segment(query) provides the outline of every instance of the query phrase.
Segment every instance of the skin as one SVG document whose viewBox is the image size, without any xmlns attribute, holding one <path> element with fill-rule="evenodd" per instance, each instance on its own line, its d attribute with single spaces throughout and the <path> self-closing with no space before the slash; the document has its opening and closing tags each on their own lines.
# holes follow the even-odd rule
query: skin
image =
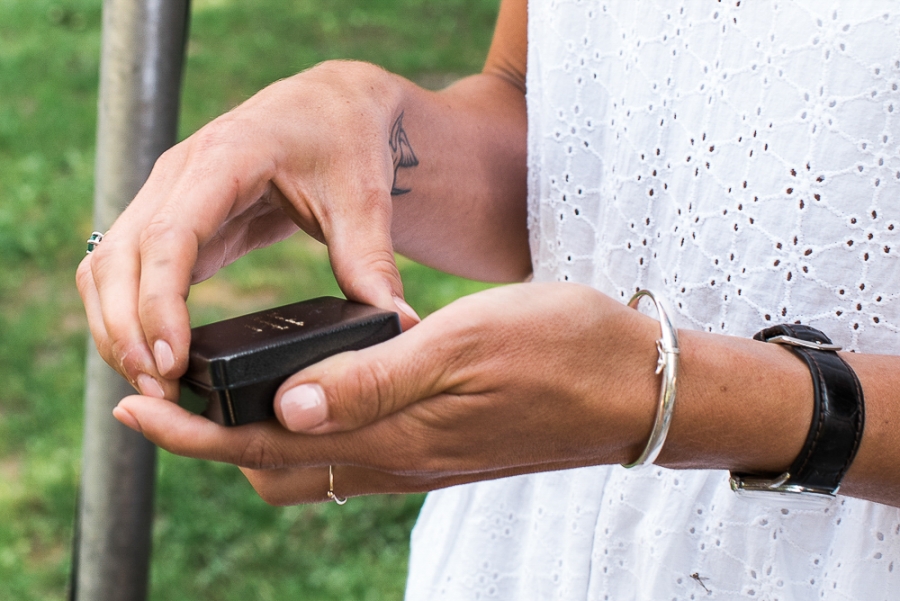
<svg viewBox="0 0 900 601">
<path fill-rule="evenodd" d="M 94 253 L 85 258 L 76 275 L 94 338 L 103 357 L 143 393 L 122 400 L 113 415 L 172 453 L 237 464 L 267 503 L 288 504 L 326 500 L 328 465 L 334 465 L 336 493 L 341 496 L 417 491 L 522 473 L 635 460 L 647 440 L 656 411 L 660 379 L 655 373 L 659 323 L 588 287 L 570 283 L 513 285 L 462 298 L 420 322 L 404 302 L 392 251 L 457 274 L 497 281 L 522 281 L 530 271 L 525 214 L 525 110 L 526 0 L 504 0 L 485 70 L 435 94 L 371 65 L 334 61 L 275 84 L 163 155 L 149 180 Z M 291 377 L 274 398 L 279 421 L 227 429 L 177 407 L 177 380 L 185 370 L 190 328 L 185 302 L 190 286 L 246 252 L 293 234 L 299 229 L 327 244 L 337 280 L 349 298 L 400 311 L 406 332 L 376 347 L 332 357 Z M 678 396 L 667 444 L 656 463 L 673 468 L 719 468 L 766 473 L 784 472 L 802 448 L 812 417 L 812 386 L 806 366 L 780 345 L 682 330 Z M 867 422 L 860 450 L 842 485 L 841 493 L 900 507 L 900 407 L 897 357 L 841 353 L 857 372 L 865 393 Z M 417 161 L 401 167 L 391 149 L 399 118 Z"/>
</svg>

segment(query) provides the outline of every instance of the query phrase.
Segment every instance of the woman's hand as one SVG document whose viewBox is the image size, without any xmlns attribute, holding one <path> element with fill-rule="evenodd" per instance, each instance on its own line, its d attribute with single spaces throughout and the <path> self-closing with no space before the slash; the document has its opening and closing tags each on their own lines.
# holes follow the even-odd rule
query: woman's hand
<svg viewBox="0 0 900 601">
<path fill-rule="evenodd" d="M 233 428 L 220 426 L 164 400 L 141 397 L 124 398 L 113 415 L 172 453 L 238 464 L 261 496 L 270 503 L 285 504 L 326 500 L 329 464 L 335 466 L 335 491 L 339 496 L 418 491 L 530 472 L 634 461 L 647 442 L 657 409 L 660 376 L 656 375 L 658 322 L 593 289 L 577 284 L 517 284 L 465 297 L 440 310 L 400 336 L 368 349 L 337 355 L 301 371 L 283 384 L 274 400 L 278 420 Z M 783 473 L 803 448 L 812 417 L 812 384 L 807 367 L 783 347 L 743 338 L 681 330 L 677 396 L 669 435 L 657 463 L 673 468 L 726 469 L 755 473 Z M 896 372 L 896 357 L 846 353 L 866 392 L 867 429 L 859 451 L 842 487 L 844 494 L 900 506 L 900 473 L 895 469 L 898 444 L 896 389 L 883 374 Z"/>
<path fill-rule="evenodd" d="M 177 379 L 186 368 L 190 335 L 186 300 L 190 285 L 206 278 L 253 249 L 272 244 L 301 229 L 327 245 L 338 284 L 349 298 L 398 312 L 407 328 L 419 320 L 403 300 L 403 287 L 393 258 L 391 194 L 398 176 L 391 136 L 404 133 L 396 78 L 373 66 L 360 63 L 327 63 L 269 87 L 162 155 L 137 197 L 107 233 L 102 244 L 80 264 L 77 279 L 95 342 L 103 358 L 146 396 L 177 398 Z"/>
<path fill-rule="evenodd" d="M 119 419 L 171 453 L 239 464 L 264 500 L 279 504 L 325 500 L 328 465 L 335 465 L 335 489 L 339 496 L 428 490 L 452 484 L 535 471 L 632 460 L 640 453 L 653 421 L 658 391 L 655 344 L 660 328 L 655 321 L 581 284 L 520 284 L 491 290 L 458 300 L 396 338 L 364 350 L 337 355 L 300 372 L 284 383 L 274 401 L 280 424 L 273 422 L 230 428 L 222 427 L 165 401 L 138 397 L 125 398 L 114 412 Z"/>
</svg>

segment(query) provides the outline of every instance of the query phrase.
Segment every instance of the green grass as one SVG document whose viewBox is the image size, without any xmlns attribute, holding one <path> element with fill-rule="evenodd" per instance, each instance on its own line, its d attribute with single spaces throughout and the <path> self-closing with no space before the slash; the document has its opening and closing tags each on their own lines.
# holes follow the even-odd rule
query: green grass
<svg viewBox="0 0 900 601">
<path fill-rule="evenodd" d="M 0 430 L 0 599 L 63 599 L 70 562 L 70 537 L 79 469 L 86 325 L 72 278 L 90 226 L 101 17 L 100 0 L 0 0 Z M 158 600 L 305 599 L 397 599 L 403 595 L 409 536 L 422 496 L 357 498 L 339 509 L 335 504 L 273 509 L 260 501 L 236 468 L 160 454 L 151 597 Z M 184 136 L 273 81 L 332 57 L 370 60 L 419 81 L 437 81 L 480 69 L 496 14 L 497 0 L 195 0 L 188 53 L 180 133 Z M 321 246 L 299 237 L 247 257 L 195 290 L 190 301 L 196 324 L 303 298 L 338 292 Z M 454 278 L 401 259 L 408 300 L 424 315 L 484 285 Z"/>
</svg>

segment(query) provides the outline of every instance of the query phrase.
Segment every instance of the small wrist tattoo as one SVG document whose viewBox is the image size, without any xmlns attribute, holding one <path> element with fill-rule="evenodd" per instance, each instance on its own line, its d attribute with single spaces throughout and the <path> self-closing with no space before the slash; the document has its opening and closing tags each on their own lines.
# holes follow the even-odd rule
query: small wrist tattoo
<svg viewBox="0 0 900 601">
<path fill-rule="evenodd" d="M 393 161 L 394 174 L 391 193 L 392 197 L 405 194 L 411 191 L 411 188 L 400 188 L 397 184 L 398 171 L 402 168 L 410 168 L 418 166 L 419 162 L 410 143 L 402 122 L 404 114 L 402 112 L 394 123 L 392 127 L 389 143 Z"/>
</svg>

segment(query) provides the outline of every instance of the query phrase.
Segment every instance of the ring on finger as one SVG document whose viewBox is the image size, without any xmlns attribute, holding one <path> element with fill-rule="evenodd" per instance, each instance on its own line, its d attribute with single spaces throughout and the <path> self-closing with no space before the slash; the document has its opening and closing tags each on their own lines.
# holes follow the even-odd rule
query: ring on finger
<svg viewBox="0 0 900 601">
<path fill-rule="evenodd" d="M 341 505 L 345 504 L 348 498 L 338 496 L 334 491 L 334 481 L 333 466 L 329 465 L 329 487 L 327 493 L 327 497 L 331 500 L 333 500 L 336 504 Z"/>
<path fill-rule="evenodd" d="M 104 234 L 98 231 L 94 231 L 87 240 L 87 249 L 86 254 L 90 254 L 97 248 L 104 238 Z"/>
</svg>

